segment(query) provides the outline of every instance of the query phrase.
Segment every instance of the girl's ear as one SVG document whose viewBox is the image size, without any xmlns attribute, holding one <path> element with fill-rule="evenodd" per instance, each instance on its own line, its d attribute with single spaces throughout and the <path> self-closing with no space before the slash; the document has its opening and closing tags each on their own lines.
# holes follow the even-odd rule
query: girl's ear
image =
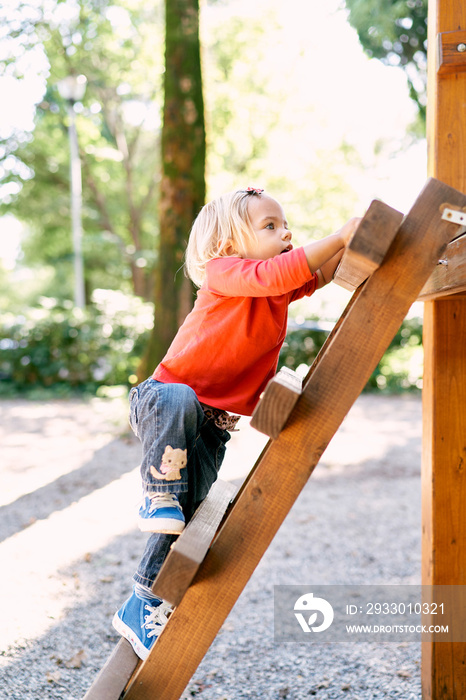
<svg viewBox="0 0 466 700">
<path fill-rule="evenodd" d="M 234 244 L 233 240 L 230 238 L 222 245 L 224 246 L 218 247 L 218 254 L 226 256 L 238 255 L 239 254 Z"/>
</svg>

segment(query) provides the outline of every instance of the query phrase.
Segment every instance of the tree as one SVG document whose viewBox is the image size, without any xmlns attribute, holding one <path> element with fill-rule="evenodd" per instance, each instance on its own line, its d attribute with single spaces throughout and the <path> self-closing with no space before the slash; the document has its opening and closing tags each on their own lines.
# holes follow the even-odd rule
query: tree
<svg viewBox="0 0 466 700">
<path fill-rule="evenodd" d="M 356 30 L 364 50 L 370 57 L 374 57 L 389 65 L 402 67 L 406 73 L 411 97 L 417 105 L 422 122 L 425 124 L 427 89 L 427 0 L 346 0 L 346 6 L 349 11 L 348 18 L 350 23 Z"/>
<path fill-rule="evenodd" d="M 151 295 L 157 228 L 157 209 L 160 160 L 159 149 L 160 130 L 159 121 L 161 76 L 163 72 L 163 46 L 160 4 L 123 3 L 95 0 L 84 0 L 78 4 L 54 2 L 41 4 L 33 13 L 28 4 L 18 3 L 16 14 L 12 9 L 7 36 L 11 43 L 11 55 L 2 64 L 3 71 L 21 79 L 26 56 L 42 55 L 47 87 L 43 98 L 37 106 L 34 133 L 21 133 L 15 128 L 0 141 L 3 171 L 0 181 L 4 194 L 1 211 L 7 210 L 29 224 L 31 233 L 24 246 L 26 264 L 47 264 L 57 270 L 51 294 L 69 297 L 71 258 L 67 121 L 65 106 L 56 89 L 57 82 L 66 75 L 84 73 L 89 85 L 83 101 L 75 105 L 83 172 L 83 209 L 85 268 L 88 292 L 97 287 L 121 288 L 147 298 Z"/>
<path fill-rule="evenodd" d="M 162 134 L 162 173 L 159 208 L 159 222 L 160 230 L 155 295 L 155 313 L 154 326 L 145 355 L 138 371 L 140 379 L 146 378 L 164 355 L 180 324 L 191 308 L 194 297 L 194 287 L 183 275 L 182 269 L 187 238 L 194 219 L 205 201 L 205 159 L 206 151 L 199 34 L 199 9 L 198 0 L 165 0 L 165 25 L 166 29 L 165 48 L 164 103 Z"/>
</svg>

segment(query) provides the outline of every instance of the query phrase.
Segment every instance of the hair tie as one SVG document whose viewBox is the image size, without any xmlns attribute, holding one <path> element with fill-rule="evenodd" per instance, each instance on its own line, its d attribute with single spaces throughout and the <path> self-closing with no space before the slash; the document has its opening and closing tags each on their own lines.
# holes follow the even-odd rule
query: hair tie
<svg viewBox="0 0 466 700">
<path fill-rule="evenodd" d="M 256 188 L 249 186 L 244 192 L 249 195 L 259 195 L 264 192 L 264 189 Z"/>
</svg>

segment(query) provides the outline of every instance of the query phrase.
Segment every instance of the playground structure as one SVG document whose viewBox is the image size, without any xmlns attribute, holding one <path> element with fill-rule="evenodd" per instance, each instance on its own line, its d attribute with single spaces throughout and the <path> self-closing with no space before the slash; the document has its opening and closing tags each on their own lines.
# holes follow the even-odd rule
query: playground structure
<svg viewBox="0 0 466 700">
<path fill-rule="evenodd" d="M 348 305 L 315 361 L 301 389 L 292 375 L 279 375 L 269 384 L 252 418 L 252 426 L 272 437 L 230 506 L 232 491 L 230 485 L 218 482 L 173 547 L 153 586 L 154 592 L 176 606 L 164 631 L 145 662 L 140 663 L 128 642 L 120 640 L 114 653 L 86 696 L 86 700 L 117 700 L 123 690 L 125 700 L 142 700 L 149 697 L 174 700 L 180 696 L 330 441 L 392 339 L 413 301 L 419 296 L 440 260 L 448 259 L 450 248 L 459 244 L 458 233 L 466 216 L 466 196 L 433 178 L 428 181 L 407 217 L 380 202 L 373 202 L 350 243 L 335 279 L 348 286 L 347 277 L 367 276 L 367 270 L 376 267 L 372 275 L 356 289 Z"/>
<path fill-rule="evenodd" d="M 466 99 L 466 50 L 466 28 L 466 5 L 458 0 L 433 0 L 429 7 L 429 46 L 429 86 L 429 169 L 432 176 L 406 217 L 379 202 L 371 205 L 346 254 L 338 275 L 345 286 L 357 287 L 345 311 L 320 352 L 301 388 L 293 381 L 276 381 L 269 386 L 252 420 L 256 427 L 272 437 L 231 505 L 231 490 L 219 483 L 179 539 L 154 584 L 154 591 L 178 606 L 145 663 L 140 663 L 127 642 L 122 639 L 84 700 L 147 700 L 174 700 L 180 696 L 268 546 L 318 462 L 322 454 L 393 337 L 414 300 L 425 301 L 422 498 L 423 502 L 423 585 L 464 585 L 466 576 L 466 521 L 463 511 L 465 482 L 466 426 L 466 236 L 462 235 L 466 198 L 466 150 L 464 146 L 466 118 L 462 113 Z M 424 700 L 459 700 L 466 697 L 466 644 L 429 642 L 422 644 L 422 684 Z"/>
</svg>

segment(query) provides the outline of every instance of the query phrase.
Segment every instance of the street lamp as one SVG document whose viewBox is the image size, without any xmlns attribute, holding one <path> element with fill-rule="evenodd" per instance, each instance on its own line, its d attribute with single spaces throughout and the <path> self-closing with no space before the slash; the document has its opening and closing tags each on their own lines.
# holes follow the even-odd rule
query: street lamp
<svg viewBox="0 0 466 700">
<path fill-rule="evenodd" d="M 70 172 L 71 194 L 71 213 L 72 225 L 74 277 L 74 302 L 76 307 L 84 308 L 85 304 L 84 272 L 82 250 L 82 184 L 81 163 L 79 155 L 74 105 L 84 97 L 87 80 L 84 75 L 71 75 L 58 82 L 57 87 L 62 98 L 66 100 L 69 120 L 68 128 L 70 148 Z"/>
</svg>

